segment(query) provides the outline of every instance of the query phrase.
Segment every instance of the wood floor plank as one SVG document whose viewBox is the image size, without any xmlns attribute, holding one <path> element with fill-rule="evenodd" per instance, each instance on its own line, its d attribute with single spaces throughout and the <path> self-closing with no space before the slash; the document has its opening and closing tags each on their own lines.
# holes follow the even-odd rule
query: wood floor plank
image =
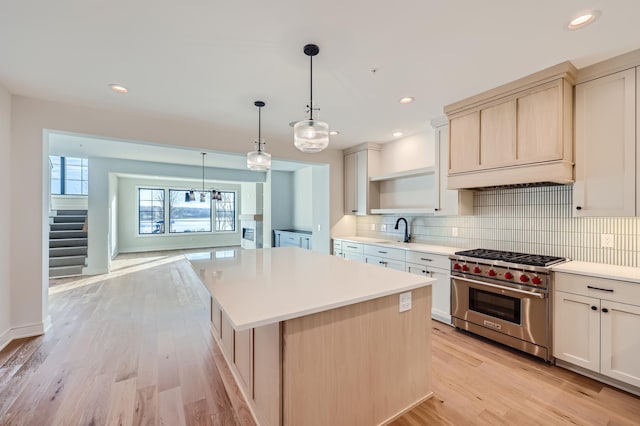
<svg viewBox="0 0 640 426">
<path fill-rule="evenodd" d="M 181 426 L 186 425 L 186 422 L 184 410 L 184 405 L 182 399 L 180 387 L 176 387 L 165 391 L 158 393 L 159 409 L 159 424 L 163 426 Z"/>
<path fill-rule="evenodd" d="M 132 424 L 134 417 L 134 410 L 136 399 L 136 391 L 137 385 L 135 377 L 130 379 L 117 381 L 112 384 L 111 389 L 110 404 L 106 424 L 109 426 L 123 426 Z"/>
</svg>

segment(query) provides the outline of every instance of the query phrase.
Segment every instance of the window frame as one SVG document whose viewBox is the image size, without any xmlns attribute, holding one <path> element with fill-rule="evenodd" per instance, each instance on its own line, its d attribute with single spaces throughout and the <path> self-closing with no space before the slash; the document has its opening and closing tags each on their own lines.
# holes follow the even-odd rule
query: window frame
<svg viewBox="0 0 640 426">
<path fill-rule="evenodd" d="M 49 191 L 52 196 L 88 196 L 88 177 L 89 169 L 88 158 L 78 157 L 70 157 L 59 155 L 49 155 L 49 159 L 52 171 L 54 164 L 50 157 L 57 157 L 60 161 L 59 165 L 60 171 L 59 182 L 59 192 L 53 192 L 53 187 L 52 183 L 54 177 L 50 174 L 49 182 L 50 186 Z M 67 193 L 67 158 L 80 160 L 80 179 L 70 179 L 71 181 L 80 182 L 80 193 Z M 83 193 L 83 183 L 86 182 L 87 188 L 87 192 Z M 83 172 L 86 168 L 86 179 L 83 179 Z"/>
<path fill-rule="evenodd" d="M 171 214 L 172 203 L 171 192 L 183 193 L 181 194 L 187 193 L 191 191 L 191 189 L 167 188 L 169 196 L 167 201 L 168 205 L 168 215 L 169 225 L 168 229 L 165 225 L 165 230 L 166 234 L 171 235 L 199 234 L 215 234 L 213 225 L 214 219 L 213 207 L 211 198 L 211 194 L 208 195 L 209 201 L 209 231 L 184 231 L 180 232 L 176 231 L 171 231 L 171 225 L 173 220 Z M 198 199 L 198 195 L 196 195 L 196 200 L 192 201 L 194 203 L 201 204 Z M 199 192 L 195 191 L 197 193 Z"/>
<path fill-rule="evenodd" d="M 141 237 L 145 237 L 162 235 L 166 235 L 166 218 L 167 214 L 166 209 L 166 188 L 152 188 L 144 186 L 138 186 L 137 189 L 137 236 Z M 162 205 L 162 222 L 163 220 L 162 232 L 158 232 L 142 233 L 140 231 L 141 220 L 140 219 L 141 212 L 140 205 L 140 195 L 142 190 L 158 191 L 162 191 L 163 196 Z M 144 200 L 147 201 L 154 201 L 153 200 Z M 152 215 L 154 211 L 152 208 Z"/>
<path fill-rule="evenodd" d="M 238 196 L 238 190 L 218 190 L 222 194 L 228 193 L 233 194 L 233 230 L 217 230 L 218 220 L 218 211 L 217 207 L 218 203 L 216 202 L 214 210 L 215 210 L 215 214 L 213 220 L 214 225 L 212 228 L 214 232 L 222 234 L 227 233 L 233 233 L 238 232 L 238 214 L 237 210 L 238 200 L 237 202 Z"/>
</svg>

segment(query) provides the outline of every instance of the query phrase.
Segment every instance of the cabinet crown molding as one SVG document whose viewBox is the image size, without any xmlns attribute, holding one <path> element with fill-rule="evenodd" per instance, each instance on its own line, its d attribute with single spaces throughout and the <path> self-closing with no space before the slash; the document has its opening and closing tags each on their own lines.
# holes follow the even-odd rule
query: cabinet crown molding
<svg viewBox="0 0 640 426">
<path fill-rule="evenodd" d="M 575 84 L 578 70 L 569 60 L 517 80 L 451 104 L 444 107 L 444 112 L 449 116 L 467 110 L 478 109 L 480 106 L 507 96 L 513 95 L 551 81 L 563 79 L 573 86 Z"/>
<path fill-rule="evenodd" d="M 381 144 L 377 143 L 367 142 L 365 142 L 343 150 L 343 154 L 348 155 L 346 154 L 351 154 L 357 152 L 365 150 L 369 150 L 380 151 L 381 149 Z"/>
<path fill-rule="evenodd" d="M 577 79 L 576 83 L 579 84 L 601 77 L 621 71 L 640 66 L 640 49 L 637 49 L 591 65 L 583 68 L 578 71 Z"/>
</svg>

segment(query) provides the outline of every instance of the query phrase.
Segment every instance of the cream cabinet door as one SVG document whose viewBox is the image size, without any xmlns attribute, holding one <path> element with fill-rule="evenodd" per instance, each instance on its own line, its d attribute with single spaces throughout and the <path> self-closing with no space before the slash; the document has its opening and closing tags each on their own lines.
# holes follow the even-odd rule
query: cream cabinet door
<svg viewBox="0 0 640 426">
<path fill-rule="evenodd" d="M 517 103 L 517 163 L 521 164 L 557 160 L 563 159 L 563 144 L 564 140 L 563 133 L 563 82 L 555 82 L 550 87 L 546 86 L 518 98 Z"/>
<path fill-rule="evenodd" d="M 575 168 L 576 180 L 573 193 L 574 216 L 635 216 L 636 210 L 636 69 L 631 69 L 576 85 L 575 126 L 576 163 Z"/>
<path fill-rule="evenodd" d="M 600 371 L 600 299 L 599 299 L 557 291 L 554 294 L 554 340 L 553 353 L 556 358 L 596 372 Z"/>
<path fill-rule="evenodd" d="M 357 180 L 358 176 L 358 168 L 357 153 L 349 154 L 344 156 L 344 192 L 345 214 L 356 214 L 358 210 L 358 184 Z"/>
<path fill-rule="evenodd" d="M 360 253 L 349 251 L 343 249 L 342 253 L 344 258 L 348 260 L 360 262 L 364 262 L 365 261 L 364 256 L 360 251 Z"/>
<path fill-rule="evenodd" d="M 640 328 L 640 306 L 630 305 L 602 300 L 601 305 L 601 330 L 602 334 L 601 351 L 601 373 L 605 375 L 635 386 L 640 387 L 640 336 L 638 332 Z"/>
<path fill-rule="evenodd" d="M 432 318 L 447 324 L 451 324 L 451 314 L 450 277 L 449 273 L 445 270 L 434 269 L 428 266 L 406 262 L 406 272 L 418 275 L 422 275 L 436 279 L 432 286 Z"/>
<path fill-rule="evenodd" d="M 480 113 L 480 164 L 482 168 L 489 168 L 509 165 L 513 165 L 516 161 L 516 100 L 509 101 L 483 108 Z"/>
<path fill-rule="evenodd" d="M 451 190 L 447 189 L 449 157 L 449 135 L 448 126 L 440 126 L 435 128 L 435 157 L 438 163 L 435 178 L 435 200 L 434 215 L 442 216 L 455 215 L 473 215 L 473 191 Z"/>
<path fill-rule="evenodd" d="M 449 123 L 450 128 L 449 149 L 450 154 L 449 159 L 449 174 L 477 169 L 479 165 L 480 124 L 480 111 L 475 111 L 467 114 L 452 118 Z"/>
</svg>

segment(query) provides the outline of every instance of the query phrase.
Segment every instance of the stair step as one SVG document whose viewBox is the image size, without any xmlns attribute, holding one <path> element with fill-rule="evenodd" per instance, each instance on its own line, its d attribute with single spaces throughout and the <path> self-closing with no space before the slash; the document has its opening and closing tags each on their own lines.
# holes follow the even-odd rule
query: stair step
<svg viewBox="0 0 640 426">
<path fill-rule="evenodd" d="M 49 258 L 63 257 L 74 256 L 87 256 L 87 247 L 75 247 L 53 247 L 49 249 Z"/>
<path fill-rule="evenodd" d="M 56 230 L 54 231 L 50 231 L 49 236 L 50 240 L 53 239 L 58 239 L 81 238 L 85 238 L 87 234 L 81 230 Z"/>
<path fill-rule="evenodd" d="M 82 255 L 75 256 L 70 256 L 50 257 L 49 262 L 49 267 L 70 266 L 84 266 L 85 262 L 86 256 Z"/>
<path fill-rule="evenodd" d="M 52 217 L 53 221 L 53 223 L 68 223 L 72 222 L 75 223 L 80 222 L 84 223 L 86 216 L 70 215 L 64 215 L 60 216 L 54 216 Z"/>
<path fill-rule="evenodd" d="M 51 239 L 49 242 L 49 248 L 64 247 L 87 247 L 88 243 L 88 239 L 86 238 L 79 238 L 57 239 Z"/>
<path fill-rule="evenodd" d="M 87 210 L 57 210 L 56 213 L 57 216 L 64 216 L 68 215 L 77 216 L 86 216 L 87 214 Z"/>
<path fill-rule="evenodd" d="M 49 278 L 58 277 L 62 277 L 78 275 L 82 275 L 83 266 L 60 266 L 56 267 L 49 267 Z"/>
<path fill-rule="evenodd" d="M 58 223 L 50 224 L 50 230 L 52 231 L 67 230 L 82 230 L 84 223 L 82 222 L 70 222 L 68 223 Z"/>
</svg>

